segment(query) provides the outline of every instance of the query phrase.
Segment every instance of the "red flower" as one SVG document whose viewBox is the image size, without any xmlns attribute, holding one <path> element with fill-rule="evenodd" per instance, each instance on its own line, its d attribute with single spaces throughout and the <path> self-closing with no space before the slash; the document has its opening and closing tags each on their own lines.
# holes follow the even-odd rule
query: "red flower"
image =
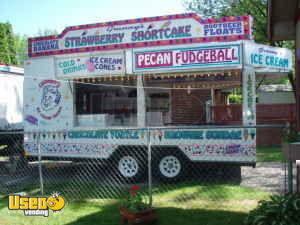
<svg viewBox="0 0 300 225">
<path fill-rule="evenodd" d="M 134 185 L 131 187 L 131 191 L 135 191 L 135 192 L 141 189 L 140 188 L 140 187 L 136 185 Z"/>
<path fill-rule="evenodd" d="M 134 195 L 138 193 L 136 192 L 140 190 L 140 187 L 136 185 L 133 185 L 130 189 L 130 193 L 129 191 L 130 195 Z"/>
</svg>

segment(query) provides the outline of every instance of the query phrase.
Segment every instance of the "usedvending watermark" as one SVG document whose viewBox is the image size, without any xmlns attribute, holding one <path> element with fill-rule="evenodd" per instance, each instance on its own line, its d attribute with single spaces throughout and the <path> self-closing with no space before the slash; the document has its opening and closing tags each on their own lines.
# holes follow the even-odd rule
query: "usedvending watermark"
<svg viewBox="0 0 300 225">
<path fill-rule="evenodd" d="M 23 211 L 25 216 L 41 216 L 48 217 L 49 215 L 49 209 L 55 212 L 59 211 L 63 209 L 65 205 L 65 199 L 57 193 L 55 193 L 51 195 L 53 196 L 47 197 L 29 197 L 17 195 L 11 195 L 9 196 L 8 209 L 11 210 L 21 210 Z"/>
</svg>

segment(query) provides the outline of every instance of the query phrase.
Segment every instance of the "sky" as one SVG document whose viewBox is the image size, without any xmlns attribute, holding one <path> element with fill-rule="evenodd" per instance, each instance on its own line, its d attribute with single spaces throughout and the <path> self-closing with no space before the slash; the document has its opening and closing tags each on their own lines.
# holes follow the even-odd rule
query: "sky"
<svg viewBox="0 0 300 225">
<path fill-rule="evenodd" d="M 8 22 L 12 24 L 14 33 L 22 35 L 24 34 L 31 37 L 36 36 L 39 31 L 47 29 L 55 30 L 60 33 L 66 26 L 80 25 L 101 22 L 105 22 L 119 20 L 146 17 L 167 15 L 171 14 L 184 13 L 185 11 L 183 0 L 0 0 L 0 22 Z"/>
</svg>

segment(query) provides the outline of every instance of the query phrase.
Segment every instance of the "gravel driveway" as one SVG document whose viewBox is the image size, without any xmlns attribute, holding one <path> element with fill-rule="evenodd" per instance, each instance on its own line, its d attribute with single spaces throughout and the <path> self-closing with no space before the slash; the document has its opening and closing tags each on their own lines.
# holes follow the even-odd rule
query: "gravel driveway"
<svg viewBox="0 0 300 225">
<path fill-rule="evenodd" d="M 274 193 L 281 193 L 285 192 L 285 181 L 286 177 L 285 170 L 285 163 L 271 162 L 269 163 L 257 163 L 256 168 L 248 167 L 242 167 L 242 179 L 241 186 L 243 186 L 257 189 L 258 190 L 266 191 Z M 51 183 L 54 179 L 56 183 L 60 181 L 65 181 L 69 178 L 75 179 L 79 181 L 90 182 L 94 182 L 99 184 L 109 182 L 107 183 L 112 184 L 111 177 L 109 174 L 104 174 L 99 178 L 99 171 L 94 173 L 88 173 L 78 174 L 74 176 L 68 176 L 70 175 L 65 168 L 50 169 L 44 168 L 43 170 L 44 178 L 44 182 Z M 5 186 L 17 186 L 21 187 L 30 183 L 34 181 L 38 183 L 38 175 L 37 166 L 33 165 L 35 173 L 30 173 L 31 175 L 30 177 L 28 173 L 23 174 L 19 174 L 9 178 L 9 176 L 5 176 L 6 180 L 2 174 L 0 177 L 1 180 L 0 185 L 1 190 L 1 183 L 5 183 Z M 294 174 L 297 173 L 295 169 Z M 28 182 L 23 182 L 26 180 Z M 294 180 L 294 185 L 296 182 Z M 19 185 L 12 185 L 17 184 Z"/>
<path fill-rule="evenodd" d="M 283 193 L 285 190 L 285 164 L 283 163 L 273 162 L 275 163 L 269 162 L 271 163 L 258 163 L 256 164 L 256 168 L 248 167 L 242 167 L 242 181 L 241 185 L 244 186 L 254 188 L 265 191 L 267 191 L 275 193 Z M 295 169 L 294 173 L 294 175 L 296 171 Z"/>
</svg>

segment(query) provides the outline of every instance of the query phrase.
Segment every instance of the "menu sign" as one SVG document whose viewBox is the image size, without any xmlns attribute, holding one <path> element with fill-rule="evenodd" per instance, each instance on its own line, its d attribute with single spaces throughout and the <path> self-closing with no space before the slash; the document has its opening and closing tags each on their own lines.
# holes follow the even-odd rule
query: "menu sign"
<svg viewBox="0 0 300 225">
<path fill-rule="evenodd" d="M 241 51 L 240 44 L 231 44 L 227 45 L 220 45 L 208 46 L 185 48 L 174 48 L 158 50 L 148 51 L 134 51 L 134 72 L 145 71 L 180 70 L 190 68 L 204 68 L 225 67 L 232 66 L 236 67 L 241 65 Z"/>
<path fill-rule="evenodd" d="M 57 57 L 55 61 L 56 70 L 56 74 L 58 77 L 62 77 L 66 78 L 71 77 L 78 77 L 94 75 L 93 76 L 108 74 L 113 75 L 119 75 L 125 73 L 125 64 L 124 57 L 122 53 L 118 54 L 98 54 L 88 55 L 76 57 L 69 57 L 67 58 Z"/>
<path fill-rule="evenodd" d="M 155 46 L 212 42 L 218 42 L 242 40 L 248 40 L 252 39 L 251 24 L 253 19 L 249 16 L 225 17 L 217 20 L 200 18 L 197 14 L 191 13 L 185 14 L 157 17 L 102 23 L 70 27 L 66 28 L 60 35 L 34 38 L 29 39 L 29 48 L 28 52 L 30 57 L 64 54 L 69 54 L 81 52 L 104 51 L 118 49 L 133 48 Z"/>
<path fill-rule="evenodd" d="M 291 50 L 284 48 L 282 48 L 258 44 L 251 42 L 245 42 L 245 52 L 246 52 L 245 56 L 246 62 L 247 64 L 257 68 L 265 68 L 278 70 L 283 71 L 291 71 L 293 67 L 293 55 Z"/>
</svg>

